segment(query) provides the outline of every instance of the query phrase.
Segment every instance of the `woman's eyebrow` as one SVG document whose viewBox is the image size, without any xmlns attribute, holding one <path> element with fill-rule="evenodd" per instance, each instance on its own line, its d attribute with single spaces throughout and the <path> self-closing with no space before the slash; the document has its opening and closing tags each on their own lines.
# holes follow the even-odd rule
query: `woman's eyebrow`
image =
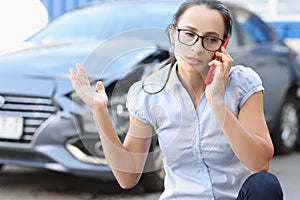
<svg viewBox="0 0 300 200">
<path fill-rule="evenodd" d="M 206 32 L 205 35 L 212 35 L 216 37 L 221 37 L 221 35 L 219 33 L 212 31 L 208 32 Z"/>
<path fill-rule="evenodd" d="M 193 31 L 197 32 L 198 30 L 198 29 L 192 26 L 188 25 L 184 25 L 183 28 L 186 28 Z"/>
<path fill-rule="evenodd" d="M 197 33 L 198 31 L 198 29 L 192 26 L 188 25 L 183 25 L 182 28 L 187 29 L 189 30 Z M 218 32 L 212 31 L 208 31 L 210 32 L 205 32 L 204 35 L 212 35 L 216 37 L 221 37 L 221 36 Z"/>
</svg>

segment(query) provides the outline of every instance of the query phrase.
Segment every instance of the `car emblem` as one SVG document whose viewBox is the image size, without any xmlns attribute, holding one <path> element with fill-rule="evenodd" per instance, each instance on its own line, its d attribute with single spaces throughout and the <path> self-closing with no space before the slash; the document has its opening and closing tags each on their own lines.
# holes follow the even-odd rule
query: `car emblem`
<svg viewBox="0 0 300 200">
<path fill-rule="evenodd" d="M 4 97 L 0 95 L 0 109 L 5 103 L 5 98 Z"/>
</svg>

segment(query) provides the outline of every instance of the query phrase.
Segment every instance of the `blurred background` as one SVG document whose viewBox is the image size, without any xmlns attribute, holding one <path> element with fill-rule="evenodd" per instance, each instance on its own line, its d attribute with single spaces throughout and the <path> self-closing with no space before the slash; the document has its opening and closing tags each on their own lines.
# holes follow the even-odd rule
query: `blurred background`
<svg viewBox="0 0 300 200">
<path fill-rule="evenodd" d="M 2 29 L 0 40 L 1 44 L 0 53 L 1 54 L 21 48 L 20 42 L 25 40 L 36 32 L 43 28 L 51 20 L 65 12 L 86 4 L 92 2 L 100 2 L 104 0 L 68 0 L 64 1 L 54 0 L 25 0 L 21 1 L 17 0 L 0 0 L 0 25 Z M 284 38 L 286 42 L 300 53 L 300 3 L 296 0 L 251 0 L 245 1 L 225 0 L 225 2 L 229 2 L 237 4 L 247 8 L 259 15 L 274 28 L 280 37 Z"/>
<path fill-rule="evenodd" d="M 101 146 L 97 137 L 89 135 L 84 138 L 76 138 L 77 134 L 69 123 L 74 122 L 87 123 L 85 128 L 93 130 L 90 114 L 83 113 L 77 122 L 71 115 L 73 102 L 78 102 L 67 79 L 67 68 L 77 60 L 81 62 L 88 54 L 90 59 L 94 56 L 99 63 L 99 54 L 107 57 L 116 55 L 106 55 L 106 49 L 111 47 L 109 43 L 104 43 L 101 49 L 94 55 L 89 55 L 92 46 L 76 46 L 79 39 L 75 37 L 62 42 L 58 36 L 52 44 L 41 40 L 47 38 L 48 31 L 42 32 L 52 21 L 69 12 L 91 3 L 102 2 L 123 2 L 121 0 L 0 0 L 0 99 L 0 131 L 5 127 L 5 116 L 9 111 L 23 114 L 35 111 L 34 115 L 47 114 L 44 118 L 24 118 L 26 133 L 19 139 L 9 137 L 5 131 L 0 132 L 0 167 L 2 171 L 0 182 L 0 199 L 7 199 L 150 199 L 158 199 L 161 191 L 149 192 L 145 195 L 145 186 L 153 189 L 154 182 L 143 183 L 132 190 L 127 191 L 121 190 L 115 182 L 103 182 L 85 177 L 86 173 L 106 172 L 108 168 L 99 169 L 98 160 L 94 157 L 103 156 L 103 152 L 93 152 L 89 155 L 83 155 L 78 150 L 85 152 L 90 151 L 84 147 L 88 143 L 97 148 Z M 231 49 L 237 61 L 249 59 L 249 63 L 264 66 L 256 69 L 263 78 L 268 89 L 266 107 L 272 111 L 268 119 L 277 119 L 272 125 L 277 129 L 276 122 L 280 122 L 281 129 L 276 134 L 280 149 L 285 152 L 275 156 L 271 163 L 270 171 L 277 175 L 282 182 L 287 200 L 299 200 L 300 156 L 299 150 L 300 144 L 300 86 L 300 5 L 298 0 L 249 0 L 245 1 L 225 0 L 226 2 L 241 6 L 253 12 L 275 31 L 279 38 L 274 37 L 263 25 L 255 24 L 262 32 L 266 33 L 266 37 L 261 39 L 258 35 L 252 34 L 251 28 L 244 27 L 245 38 L 233 39 L 231 45 L 237 45 Z M 166 52 L 160 49 L 154 52 L 143 52 L 137 55 L 129 55 L 124 60 L 132 59 L 135 65 L 148 64 L 152 62 L 162 62 L 166 57 Z M 111 95 L 116 91 L 112 90 L 110 98 L 118 100 L 114 109 L 112 105 L 112 113 L 120 117 L 120 123 L 124 122 L 126 112 L 124 108 L 124 93 L 119 93 L 115 96 Z M 105 82 L 108 90 L 118 85 L 113 81 L 118 81 L 121 86 L 124 82 L 133 83 L 132 74 L 142 75 L 131 67 L 132 73 L 122 77 L 114 77 L 108 73 L 110 81 Z M 42 135 L 40 129 L 45 129 L 47 137 L 40 139 L 40 148 L 33 148 L 36 134 Z M 242 16 L 237 21 L 242 28 L 247 22 L 256 22 L 249 13 L 247 17 Z M 56 121 L 62 122 L 49 126 L 49 118 L 56 116 Z M 66 27 L 67 15 L 60 22 L 62 27 Z M 27 41 L 31 38 L 43 45 L 39 46 Z M 6 99 L 11 99 L 7 107 L 1 105 Z M 79 177 L 62 172 L 69 171 L 76 172 Z M 21 87 L 16 89 L 14 79 L 18 80 Z M 295 51 L 292 52 L 280 43 L 282 42 Z M 93 43 L 92 47 L 101 40 L 86 41 Z M 94 23 L 99 23 L 89 18 L 92 28 Z M 81 110 L 83 104 L 77 103 Z M 84 139 L 86 143 L 82 144 L 80 139 Z M 97 74 L 92 68 L 91 74 Z M 119 46 L 127 44 L 118 42 Z M 117 64 L 124 62 L 121 58 Z M 16 155 L 22 150 L 24 154 Z M 34 37 L 40 30 L 41 34 Z M 25 167 L 36 165 L 35 168 Z M 124 72 L 128 71 L 125 65 Z M 104 160 L 101 165 L 106 165 Z M 122 74 L 122 70 L 117 73 Z"/>
</svg>

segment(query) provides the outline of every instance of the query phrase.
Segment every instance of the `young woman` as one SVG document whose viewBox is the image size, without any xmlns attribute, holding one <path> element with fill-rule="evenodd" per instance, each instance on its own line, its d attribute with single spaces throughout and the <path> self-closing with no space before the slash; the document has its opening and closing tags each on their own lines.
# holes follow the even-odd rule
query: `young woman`
<svg viewBox="0 0 300 200">
<path fill-rule="evenodd" d="M 174 56 L 170 60 L 169 64 L 143 80 L 134 84 L 128 94 L 127 105 L 130 112 L 130 126 L 124 142 L 120 141 L 113 127 L 107 107 L 108 101 L 102 82 L 97 83 L 96 93 L 90 85 L 83 67 L 76 65 L 78 73 L 71 69 L 70 79 L 76 92 L 92 110 L 106 157 L 119 184 L 124 188 L 131 188 L 137 183 L 141 175 L 148 154 L 153 128 L 158 136 L 160 147 L 165 156 L 164 165 L 166 174 L 165 181 L 165 190 L 160 199 L 240 199 L 271 200 L 284 199 L 280 184 L 275 176 L 267 172 L 273 153 L 273 147 L 263 113 L 263 90 L 262 83 L 258 75 L 252 70 L 243 66 L 232 67 L 233 60 L 222 45 L 227 37 L 231 33 L 232 19 L 229 11 L 220 0 L 187 0 L 181 4 L 169 29 L 169 33 L 174 52 Z M 212 82 L 206 86 L 204 81 L 211 66 L 216 67 Z M 220 57 L 220 61 L 214 60 L 215 56 Z"/>
</svg>

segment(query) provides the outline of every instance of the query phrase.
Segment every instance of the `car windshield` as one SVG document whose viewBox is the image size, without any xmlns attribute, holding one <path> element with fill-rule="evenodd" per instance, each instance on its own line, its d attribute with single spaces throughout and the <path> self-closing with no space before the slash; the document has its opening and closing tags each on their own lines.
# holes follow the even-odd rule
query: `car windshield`
<svg viewBox="0 0 300 200">
<path fill-rule="evenodd" d="M 252 13 L 246 10 L 238 8 L 234 9 L 235 18 L 238 23 L 243 35 L 246 44 L 260 43 L 272 41 L 273 39 L 273 35 L 271 31 L 261 19 Z"/>
<path fill-rule="evenodd" d="M 29 41 L 37 43 L 67 42 L 73 42 L 81 40 L 103 40 L 124 31 L 145 27 L 165 27 L 172 21 L 172 9 L 157 5 L 137 4 L 121 4 L 113 3 L 108 5 L 104 4 L 97 6 L 90 6 L 69 12 L 54 20 L 44 29 L 28 40 Z M 173 5 L 174 9 L 176 8 L 176 4 Z M 131 12 L 133 8 L 136 12 Z"/>
</svg>

